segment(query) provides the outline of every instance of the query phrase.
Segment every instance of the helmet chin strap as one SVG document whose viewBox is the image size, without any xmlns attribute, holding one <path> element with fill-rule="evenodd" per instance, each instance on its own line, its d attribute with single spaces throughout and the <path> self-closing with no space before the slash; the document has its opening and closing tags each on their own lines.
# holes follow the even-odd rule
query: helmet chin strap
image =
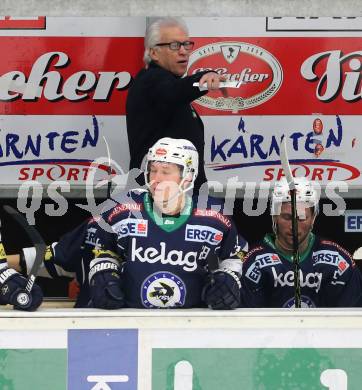
<svg viewBox="0 0 362 390">
<path fill-rule="evenodd" d="M 184 193 L 179 192 L 170 198 L 164 201 L 162 201 L 162 205 L 154 199 L 154 203 L 161 212 L 165 214 L 176 214 L 180 212 L 183 208 L 185 203 L 185 197 Z M 172 201 L 176 201 L 174 209 L 167 210 L 167 209 Z"/>
<path fill-rule="evenodd" d="M 179 189 L 180 193 L 187 193 L 185 192 L 192 190 L 194 186 L 194 182 L 191 180 L 189 181 L 190 185 L 184 188 L 183 187 L 183 186 L 186 182 L 186 177 L 182 179 L 178 186 L 179 186 Z"/>
<path fill-rule="evenodd" d="M 176 206 L 174 210 L 169 210 L 176 213 L 180 211 L 183 207 L 185 194 L 186 190 L 182 188 L 183 181 L 185 180 L 182 180 L 177 186 L 177 192 L 176 192 L 166 200 L 162 200 L 162 203 L 157 201 L 153 196 L 153 198 L 156 205 L 159 205 L 162 212 L 169 206 L 172 201 L 173 201 L 177 202 L 175 204 Z M 148 185 L 148 188 L 150 188 L 150 185 Z M 167 211 L 166 214 L 168 213 Z"/>
</svg>

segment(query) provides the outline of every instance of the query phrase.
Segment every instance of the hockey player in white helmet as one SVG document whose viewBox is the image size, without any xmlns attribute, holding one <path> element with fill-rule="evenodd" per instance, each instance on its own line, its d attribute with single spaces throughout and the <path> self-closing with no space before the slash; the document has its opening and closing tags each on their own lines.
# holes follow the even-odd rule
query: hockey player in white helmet
<svg viewBox="0 0 362 390">
<path fill-rule="evenodd" d="M 193 145 L 190 141 L 183 139 L 162 138 L 151 147 L 146 157 L 145 178 L 145 182 L 158 209 L 167 214 L 176 214 L 183 208 L 185 200 L 185 193 L 192 191 L 198 172 L 198 153 Z"/>
<path fill-rule="evenodd" d="M 111 231 L 104 230 L 99 223 L 99 218 L 93 218 L 65 236 L 55 245 L 50 246 L 44 266 L 51 276 L 64 275 L 63 270 L 74 273 L 80 285 L 80 294 L 75 306 L 114 309 L 125 307 L 140 308 L 174 308 L 207 307 L 214 309 L 233 309 L 241 305 L 240 276 L 242 264 L 240 258 L 247 249 L 247 242 L 239 236 L 232 220 L 215 208 L 223 201 L 209 198 L 199 202 L 192 195 L 192 190 L 198 171 L 198 153 L 190 140 L 163 138 L 150 148 L 145 160 L 145 177 L 148 189 L 135 189 L 117 198 L 118 204 L 101 215 L 103 219 L 110 225 Z M 27 269 L 31 267 L 29 251 L 24 251 L 22 262 Z M 210 267 L 210 258 L 216 259 L 216 268 Z"/>
<path fill-rule="evenodd" d="M 275 183 L 271 198 L 271 210 L 273 229 L 276 238 L 276 242 L 279 247 L 289 253 L 293 253 L 293 241 L 291 221 L 291 197 L 289 188 L 286 178 Z M 309 234 L 313 227 L 315 219 L 319 211 L 319 195 L 316 189 L 310 181 L 303 177 L 299 177 L 294 180 L 296 191 L 297 210 L 298 220 L 298 235 L 299 251 L 303 251 L 308 244 Z"/>
<path fill-rule="evenodd" d="M 298 223 L 298 239 L 300 259 L 300 267 L 301 303 L 302 307 L 338 307 L 361 306 L 362 280 L 361 275 L 348 252 L 335 242 L 318 237 L 312 231 L 319 209 L 318 205 L 319 201 L 318 193 L 313 183 L 303 178 L 295 178 Z M 295 303 L 293 255 L 293 243 L 291 198 L 287 181 L 284 179 L 276 183 L 271 198 L 271 209 L 273 229 L 273 233 L 266 235 L 262 242 L 251 248 L 244 260 L 242 282 L 244 287 L 245 301 L 251 307 L 294 307 Z"/>
</svg>

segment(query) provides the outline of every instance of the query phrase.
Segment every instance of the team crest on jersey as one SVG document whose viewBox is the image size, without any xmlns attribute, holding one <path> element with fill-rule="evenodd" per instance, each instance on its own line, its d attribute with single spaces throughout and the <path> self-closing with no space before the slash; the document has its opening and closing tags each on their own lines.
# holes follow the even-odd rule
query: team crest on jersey
<svg viewBox="0 0 362 390">
<path fill-rule="evenodd" d="M 303 295 L 301 297 L 301 308 L 315 308 L 316 306 L 312 300 L 308 297 Z M 294 297 L 290 299 L 283 305 L 283 308 L 295 308 L 295 299 Z"/>
<path fill-rule="evenodd" d="M 112 227 L 117 234 L 119 238 L 130 236 L 147 237 L 148 233 L 148 221 L 143 219 L 130 218 L 119 221 Z"/>
<path fill-rule="evenodd" d="M 220 231 L 211 227 L 202 225 L 191 225 L 187 224 L 185 231 L 185 241 L 201 242 L 205 242 L 211 245 L 217 245 L 221 242 L 224 234 Z"/>
<path fill-rule="evenodd" d="M 172 273 L 165 271 L 160 271 L 153 274 L 146 278 L 142 284 L 141 289 L 141 298 L 143 305 L 147 308 L 163 308 L 180 307 L 184 306 L 186 295 L 186 287 L 183 281 L 179 277 Z"/>
</svg>

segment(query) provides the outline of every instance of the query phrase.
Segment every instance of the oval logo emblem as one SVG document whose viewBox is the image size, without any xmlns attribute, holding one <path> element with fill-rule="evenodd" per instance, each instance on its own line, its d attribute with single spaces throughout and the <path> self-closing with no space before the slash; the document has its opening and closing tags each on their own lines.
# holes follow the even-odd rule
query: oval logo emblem
<svg viewBox="0 0 362 390">
<path fill-rule="evenodd" d="M 243 82 L 238 88 L 228 88 L 229 97 L 224 98 L 219 91 L 212 91 L 198 99 L 195 102 L 205 107 L 216 110 L 229 110 L 235 112 L 257 106 L 265 102 L 274 96 L 281 86 L 283 78 L 283 74 L 281 66 L 277 59 L 270 53 L 263 48 L 249 43 L 234 41 L 228 41 L 224 42 L 217 42 L 203 46 L 193 52 L 190 57 L 187 74 L 191 75 L 204 70 L 212 70 L 227 77 L 227 81 Z"/>
</svg>

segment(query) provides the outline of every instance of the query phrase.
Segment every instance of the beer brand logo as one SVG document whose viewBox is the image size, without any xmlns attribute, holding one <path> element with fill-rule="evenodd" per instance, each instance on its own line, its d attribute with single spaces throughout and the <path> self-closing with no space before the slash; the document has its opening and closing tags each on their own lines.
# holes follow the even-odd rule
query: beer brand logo
<svg viewBox="0 0 362 390">
<path fill-rule="evenodd" d="M 242 83 L 239 88 L 229 89 L 229 97 L 222 97 L 218 91 L 213 91 L 199 98 L 196 102 L 201 105 L 208 108 L 218 110 L 231 110 L 234 112 L 251 108 L 262 104 L 274 96 L 281 86 L 283 78 L 283 74 L 281 66 L 277 59 L 270 53 L 263 48 L 255 45 L 243 42 L 216 42 L 204 46 L 193 52 L 190 57 L 189 62 L 188 74 L 195 74 L 201 71 L 212 70 L 226 77 L 228 81 L 234 81 Z"/>
<path fill-rule="evenodd" d="M 334 100 L 341 95 L 343 99 L 348 102 L 356 102 L 362 99 L 361 86 L 361 67 L 362 51 L 360 50 L 345 54 L 340 50 L 330 50 L 332 51 L 319 52 L 311 56 L 304 61 L 301 67 L 300 71 L 303 78 L 310 82 L 317 83 L 315 94 L 318 100 L 328 103 Z"/>
<path fill-rule="evenodd" d="M 129 72 L 106 72 L 100 71 L 96 73 L 88 70 L 81 70 L 75 73 L 71 74 L 68 78 L 64 78 L 60 71 L 71 64 L 71 59 L 66 53 L 59 51 L 43 53 L 33 64 L 29 74 L 26 74 L 19 70 L 14 70 L 0 75 L 0 101 L 14 101 L 21 98 L 23 100 L 29 102 L 34 102 L 43 97 L 49 101 L 55 102 L 64 99 L 75 102 L 85 100 L 91 97 L 95 101 L 107 101 L 114 89 L 122 90 L 128 88 L 131 82 L 132 78 Z"/>
</svg>

